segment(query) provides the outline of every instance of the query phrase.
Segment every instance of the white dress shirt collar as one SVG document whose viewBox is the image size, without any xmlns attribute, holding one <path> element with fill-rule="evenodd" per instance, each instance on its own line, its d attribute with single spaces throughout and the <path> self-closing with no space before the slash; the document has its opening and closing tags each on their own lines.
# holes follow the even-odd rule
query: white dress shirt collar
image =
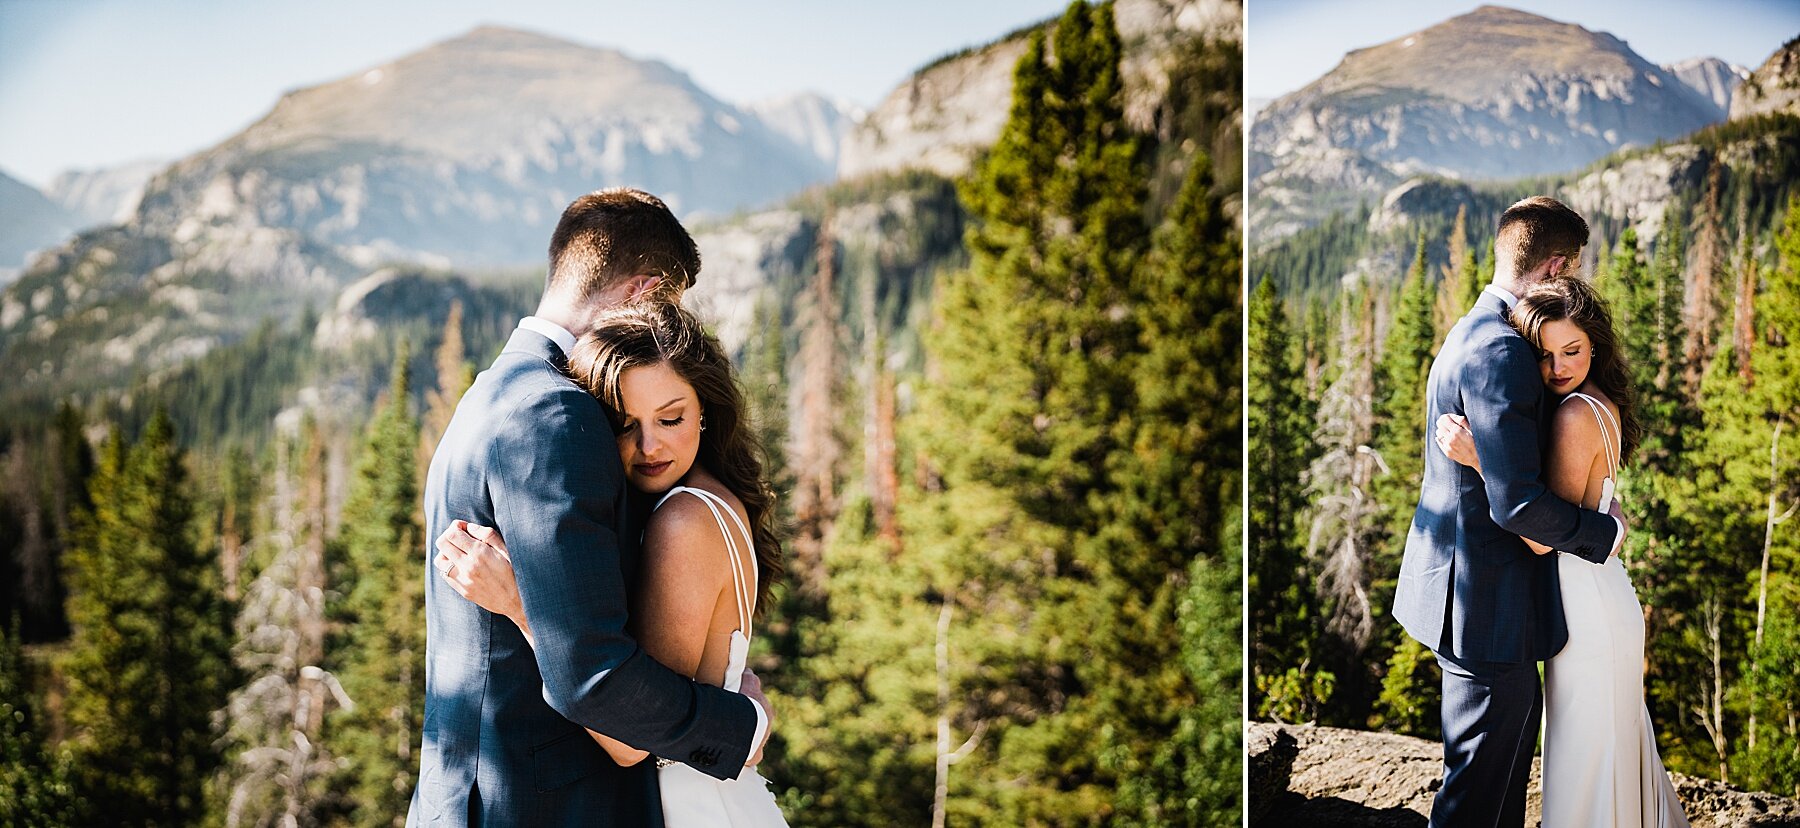
<svg viewBox="0 0 1800 828">
<path fill-rule="evenodd" d="M 559 348 L 565 358 L 572 355 L 576 342 L 576 337 L 566 329 L 557 324 L 536 316 L 526 316 L 519 321 L 518 328 L 531 331 L 546 337 Z"/>
<path fill-rule="evenodd" d="M 1491 283 L 1484 288 L 1484 292 L 1492 293 L 1504 303 L 1506 307 L 1510 309 L 1518 304 L 1519 298 L 1511 292 L 1493 283 Z"/>
</svg>

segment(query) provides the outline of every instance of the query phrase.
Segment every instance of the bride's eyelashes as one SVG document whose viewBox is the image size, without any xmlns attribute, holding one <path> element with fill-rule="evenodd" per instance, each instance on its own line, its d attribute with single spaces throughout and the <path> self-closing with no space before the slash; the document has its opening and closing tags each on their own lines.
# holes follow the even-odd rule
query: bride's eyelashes
<svg viewBox="0 0 1800 828">
<path fill-rule="evenodd" d="M 658 424 L 662 426 L 671 428 L 681 425 L 685 420 L 685 415 L 670 419 L 659 419 Z M 622 424 L 619 429 L 621 433 L 625 433 L 635 430 L 638 424 L 637 420 L 630 420 Z"/>
</svg>

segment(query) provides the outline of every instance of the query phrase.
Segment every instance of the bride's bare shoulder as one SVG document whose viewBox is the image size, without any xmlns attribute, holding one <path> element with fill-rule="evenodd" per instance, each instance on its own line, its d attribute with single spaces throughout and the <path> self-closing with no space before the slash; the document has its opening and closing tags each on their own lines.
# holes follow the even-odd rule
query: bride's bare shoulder
<svg viewBox="0 0 1800 828">
<path fill-rule="evenodd" d="M 671 559 L 710 563 L 718 560 L 724 543 L 711 510 L 701 497 L 688 492 L 679 492 L 672 495 L 652 512 L 647 521 L 642 548 L 646 559 L 653 562 L 665 562 Z"/>
<path fill-rule="evenodd" d="M 1590 406 L 1572 395 L 1563 399 L 1559 404 L 1553 420 L 1553 429 L 1558 447 L 1585 446 L 1591 443 L 1597 451 L 1600 443 L 1600 432 L 1598 423 Z"/>
</svg>

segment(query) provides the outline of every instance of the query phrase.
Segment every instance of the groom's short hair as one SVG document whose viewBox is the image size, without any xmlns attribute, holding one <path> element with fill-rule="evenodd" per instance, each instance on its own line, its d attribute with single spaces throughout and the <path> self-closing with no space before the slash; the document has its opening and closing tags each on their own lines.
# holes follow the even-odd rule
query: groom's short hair
<svg viewBox="0 0 1800 828">
<path fill-rule="evenodd" d="M 701 266 L 699 251 L 693 239 L 661 199 L 640 189 L 620 187 L 600 190 L 578 197 L 565 209 L 550 242 L 547 289 L 570 289 L 576 297 L 587 297 L 625 279 L 640 275 L 659 276 L 667 287 L 684 290 L 692 286 Z"/>
<path fill-rule="evenodd" d="M 1510 263 L 1512 274 L 1521 275 L 1529 272 L 1554 256 L 1563 255 L 1571 262 L 1578 261 L 1580 252 L 1587 242 L 1589 233 L 1588 223 L 1575 211 L 1556 199 L 1546 196 L 1533 196 L 1514 203 L 1503 214 L 1496 230 L 1495 245 L 1496 260 L 1504 264 Z"/>
</svg>

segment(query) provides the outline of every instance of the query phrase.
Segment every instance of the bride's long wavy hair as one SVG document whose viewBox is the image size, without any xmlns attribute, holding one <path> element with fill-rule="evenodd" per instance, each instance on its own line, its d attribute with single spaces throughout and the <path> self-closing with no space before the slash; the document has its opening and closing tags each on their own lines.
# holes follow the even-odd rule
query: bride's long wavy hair
<svg viewBox="0 0 1800 828">
<path fill-rule="evenodd" d="M 1619 463 L 1624 464 L 1641 442 L 1643 428 L 1636 412 L 1636 397 L 1627 363 L 1620 351 L 1610 312 L 1605 302 L 1590 284 L 1578 277 L 1560 276 L 1533 285 L 1521 296 L 1511 315 L 1513 324 L 1534 347 L 1542 351 L 1542 327 L 1550 321 L 1568 320 L 1580 328 L 1590 339 L 1592 354 L 1588 378 L 1617 406 L 1622 433 Z"/>
<path fill-rule="evenodd" d="M 569 361 L 569 375 L 602 402 L 615 429 L 622 427 L 621 377 L 630 369 L 665 363 L 694 388 L 701 404 L 704 425 L 695 461 L 717 477 L 744 505 L 754 545 L 758 572 L 756 614 L 762 615 L 770 588 L 784 570 L 781 541 L 774 527 L 774 493 L 765 475 L 765 452 L 751 425 L 734 369 L 722 346 L 691 313 L 665 299 L 650 299 L 607 311 L 577 343 Z"/>
</svg>

